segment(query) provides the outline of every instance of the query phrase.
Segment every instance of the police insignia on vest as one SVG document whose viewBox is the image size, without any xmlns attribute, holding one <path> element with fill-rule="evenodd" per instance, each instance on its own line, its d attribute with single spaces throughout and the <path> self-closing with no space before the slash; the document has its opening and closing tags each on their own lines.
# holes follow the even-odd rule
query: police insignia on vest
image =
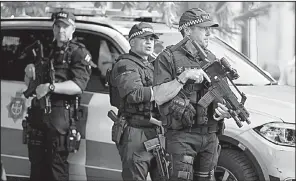
<svg viewBox="0 0 296 181">
<path fill-rule="evenodd" d="M 26 109 L 25 98 L 22 98 L 22 92 L 16 92 L 16 93 L 15 97 L 11 97 L 11 102 L 7 105 L 8 113 L 8 117 L 13 119 L 14 123 L 15 121 L 15 124 L 18 119 L 22 119 L 24 115 L 24 113 Z"/>
</svg>

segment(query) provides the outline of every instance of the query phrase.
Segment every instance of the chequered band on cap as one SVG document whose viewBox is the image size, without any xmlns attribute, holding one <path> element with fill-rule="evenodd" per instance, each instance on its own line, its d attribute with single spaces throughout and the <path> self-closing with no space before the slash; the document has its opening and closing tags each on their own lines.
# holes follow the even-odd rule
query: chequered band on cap
<svg viewBox="0 0 296 181">
<path fill-rule="evenodd" d="M 178 27 L 178 30 L 181 31 L 186 27 L 192 26 L 193 25 L 202 23 L 207 21 L 211 21 L 210 16 L 209 14 L 204 14 L 200 16 L 199 16 L 194 20 L 189 21 Z"/>
<path fill-rule="evenodd" d="M 129 38 L 130 39 L 134 38 L 133 37 L 141 35 L 145 33 L 145 32 L 149 32 L 154 33 L 153 29 L 149 28 L 142 28 L 141 31 L 138 31 L 132 34 Z"/>
</svg>

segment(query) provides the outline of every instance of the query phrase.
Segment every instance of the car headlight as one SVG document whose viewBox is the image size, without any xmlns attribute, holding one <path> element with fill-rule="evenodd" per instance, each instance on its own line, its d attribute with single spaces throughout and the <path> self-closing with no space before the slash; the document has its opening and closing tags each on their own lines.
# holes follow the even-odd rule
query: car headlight
<svg viewBox="0 0 296 181">
<path fill-rule="evenodd" d="M 295 146 L 295 124 L 291 123 L 275 122 L 271 122 L 273 123 L 268 123 L 261 126 L 259 126 L 253 129 L 256 131 L 256 132 L 269 141 L 273 143 L 278 145 L 289 146 Z"/>
</svg>

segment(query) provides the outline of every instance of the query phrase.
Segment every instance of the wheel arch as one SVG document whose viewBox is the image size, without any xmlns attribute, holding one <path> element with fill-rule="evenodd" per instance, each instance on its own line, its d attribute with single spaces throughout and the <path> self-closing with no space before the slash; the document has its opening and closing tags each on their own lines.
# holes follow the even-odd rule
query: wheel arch
<svg viewBox="0 0 296 181">
<path fill-rule="evenodd" d="M 263 171 L 255 156 L 253 154 L 247 147 L 241 148 L 240 146 L 240 142 L 233 138 L 229 137 L 225 135 L 219 135 L 219 141 L 222 149 L 225 148 L 230 148 L 238 150 L 243 152 L 251 162 L 255 168 L 257 172 L 259 179 L 260 180 L 264 180 L 269 179 L 269 177 L 265 178 Z M 267 175 L 268 177 L 268 174 Z"/>
</svg>

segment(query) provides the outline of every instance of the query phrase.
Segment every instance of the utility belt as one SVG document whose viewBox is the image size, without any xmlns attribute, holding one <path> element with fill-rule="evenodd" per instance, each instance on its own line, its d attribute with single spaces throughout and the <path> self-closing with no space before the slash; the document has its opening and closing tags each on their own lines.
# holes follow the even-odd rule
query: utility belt
<svg viewBox="0 0 296 181">
<path fill-rule="evenodd" d="M 202 134 L 206 134 L 215 133 L 219 131 L 219 127 L 218 124 L 213 124 L 211 125 L 194 125 L 190 128 L 186 128 L 181 130 L 182 131 L 195 133 Z"/>
<path fill-rule="evenodd" d="M 155 128 L 155 125 L 150 123 L 149 121 L 150 119 L 150 114 L 145 115 L 133 114 L 123 114 L 125 117 L 127 121 L 127 125 L 132 127 L 139 128 Z"/>
<path fill-rule="evenodd" d="M 63 107 L 68 108 L 75 105 L 75 99 L 72 100 L 68 99 L 50 99 L 51 105 L 51 107 Z M 43 106 L 39 105 L 42 103 L 37 99 L 35 97 L 32 101 L 31 106 L 36 108 L 41 107 Z"/>
<path fill-rule="evenodd" d="M 123 106 L 122 105 L 123 111 L 124 112 L 127 114 L 143 115 L 147 115 L 149 116 L 148 114 L 153 111 L 153 104 L 151 102 L 143 103 L 136 103 L 132 104 L 128 103 L 125 102 Z"/>
<path fill-rule="evenodd" d="M 28 138 L 28 130 L 27 128 L 31 127 L 32 129 L 36 129 L 47 130 L 49 125 L 51 125 L 62 135 L 66 136 L 66 143 L 67 151 L 72 152 L 76 152 L 79 148 L 81 136 L 77 128 L 76 123 L 82 117 L 78 115 L 80 113 L 79 104 L 79 97 L 75 97 L 75 100 L 63 99 L 65 100 L 52 99 L 51 102 L 52 111 L 48 114 L 44 113 L 39 103 L 41 103 L 37 99 L 33 99 L 31 106 L 28 110 L 28 116 L 23 122 L 24 133 L 23 137 L 23 141 L 25 144 L 28 143 L 28 140 L 24 140 Z"/>
</svg>

